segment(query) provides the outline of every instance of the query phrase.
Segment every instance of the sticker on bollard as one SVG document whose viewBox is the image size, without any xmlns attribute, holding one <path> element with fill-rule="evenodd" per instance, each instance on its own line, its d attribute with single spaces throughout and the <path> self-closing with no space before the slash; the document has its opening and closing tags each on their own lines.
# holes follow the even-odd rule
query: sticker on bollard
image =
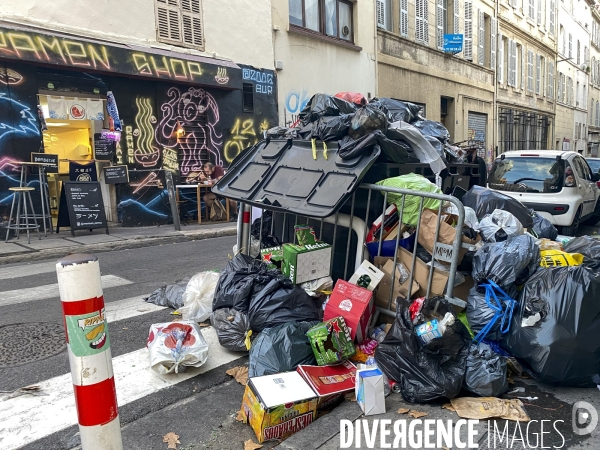
<svg viewBox="0 0 600 450">
<path fill-rule="evenodd" d="M 104 307 L 101 310 L 86 314 L 80 315 L 65 315 L 68 339 L 71 351 L 76 357 L 91 356 L 106 351 L 110 346 L 109 338 L 107 332 L 107 326 Z"/>
</svg>

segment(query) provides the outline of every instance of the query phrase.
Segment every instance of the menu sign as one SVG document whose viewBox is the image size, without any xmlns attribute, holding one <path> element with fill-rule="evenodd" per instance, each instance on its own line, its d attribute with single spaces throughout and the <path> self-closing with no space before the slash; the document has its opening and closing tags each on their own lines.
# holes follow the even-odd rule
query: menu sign
<svg viewBox="0 0 600 450">
<path fill-rule="evenodd" d="M 109 233 L 99 182 L 63 182 L 63 186 L 59 208 L 59 217 L 57 227 L 57 233 L 60 226 L 70 226 L 72 235 L 74 235 L 74 230 L 90 230 L 98 228 L 106 228 L 106 233 Z"/>
<path fill-rule="evenodd" d="M 45 168 L 45 173 L 58 173 L 59 158 L 58 154 L 36 153 L 31 153 L 31 162 L 49 164 Z"/>
</svg>

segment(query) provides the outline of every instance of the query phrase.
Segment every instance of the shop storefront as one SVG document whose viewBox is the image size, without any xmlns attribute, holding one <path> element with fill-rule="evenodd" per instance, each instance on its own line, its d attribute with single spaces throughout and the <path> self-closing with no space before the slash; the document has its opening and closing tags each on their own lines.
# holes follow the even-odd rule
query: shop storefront
<svg viewBox="0 0 600 450">
<path fill-rule="evenodd" d="M 0 219 L 7 220 L 12 198 L 7 188 L 19 183 L 17 161 L 30 161 L 31 153 L 42 152 L 59 155 L 59 173 L 49 175 L 51 205 L 55 216 L 61 182 L 67 180 L 97 179 L 101 184 L 108 221 L 121 221 L 125 227 L 165 223 L 170 214 L 165 186 L 165 171 L 172 171 L 178 184 L 195 183 L 204 162 L 228 166 L 243 149 L 259 140 L 263 131 L 277 124 L 276 80 L 274 72 L 236 64 L 230 61 L 83 39 L 0 23 Z M 130 182 L 116 185 L 103 183 L 103 168 L 110 165 L 127 165 Z"/>
</svg>

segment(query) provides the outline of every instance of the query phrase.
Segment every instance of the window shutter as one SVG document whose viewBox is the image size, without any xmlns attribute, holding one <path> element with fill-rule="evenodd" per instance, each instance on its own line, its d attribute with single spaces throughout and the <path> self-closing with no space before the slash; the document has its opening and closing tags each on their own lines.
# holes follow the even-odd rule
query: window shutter
<svg viewBox="0 0 600 450">
<path fill-rule="evenodd" d="M 460 34 L 460 0 L 454 0 L 454 23 L 453 30 L 454 34 Z"/>
<path fill-rule="evenodd" d="M 156 8 L 157 14 L 158 38 L 174 41 L 181 41 L 181 28 L 179 8 L 178 0 L 157 0 Z"/>
<path fill-rule="evenodd" d="M 547 95 L 549 99 L 553 99 L 554 97 L 554 63 L 549 61 L 548 66 L 548 74 L 547 79 L 548 77 Z"/>
<path fill-rule="evenodd" d="M 437 45 L 438 49 L 443 50 L 444 44 L 444 15 L 443 0 L 436 0 L 436 18 L 437 40 Z"/>
<path fill-rule="evenodd" d="M 507 71 L 507 85 L 509 86 L 513 86 L 514 84 L 513 74 L 512 59 L 513 41 L 510 39 L 508 39 L 508 49 L 507 66 L 508 64 Z"/>
<path fill-rule="evenodd" d="M 497 72 L 497 79 L 499 84 L 504 84 L 503 62 L 504 64 L 504 47 L 502 34 L 498 34 L 498 39 L 497 41 L 498 45 L 498 49 Z"/>
<path fill-rule="evenodd" d="M 542 24 L 542 4 L 543 4 L 542 0 L 538 0 L 537 17 L 537 22 L 538 26 L 541 26 Z"/>
<path fill-rule="evenodd" d="M 563 94 L 562 78 L 561 74 L 558 74 L 559 79 L 558 82 L 558 86 L 557 101 L 563 102 L 562 101 L 562 92 Z"/>
<path fill-rule="evenodd" d="M 201 0 L 181 0 L 182 6 L 182 19 L 183 41 L 186 44 L 200 47 L 203 46 L 203 27 L 201 15 Z"/>
<path fill-rule="evenodd" d="M 376 4 L 376 8 L 377 26 L 381 28 L 386 28 L 386 15 L 385 0 L 377 0 Z"/>
<path fill-rule="evenodd" d="M 478 10 L 478 65 L 485 65 L 485 57 L 484 53 L 485 43 L 485 34 L 484 13 L 482 10 Z"/>
<path fill-rule="evenodd" d="M 517 45 L 515 41 L 513 41 L 512 44 L 512 67 L 513 87 L 517 88 L 517 78 L 516 80 L 517 72 Z"/>
<path fill-rule="evenodd" d="M 401 36 L 406 37 L 408 37 L 408 0 L 400 0 L 400 32 Z"/>
<path fill-rule="evenodd" d="M 568 56 L 570 59 L 572 56 L 572 34 L 569 33 L 568 38 L 568 55 L 565 56 Z"/>
<path fill-rule="evenodd" d="M 555 8 L 556 10 L 555 0 L 550 0 L 549 23 L 549 30 L 550 34 L 554 35 L 555 31 Z"/>
<path fill-rule="evenodd" d="M 600 125 L 600 101 L 596 101 L 596 119 L 595 123 L 596 127 L 599 127 Z"/>
<path fill-rule="evenodd" d="M 535 90 L 536 94 L 540 95 L 541 93 L 541 55 L 537 54 L 539 55 L 536 55 L 536 81 Z"/>
<path fill-rule="evenodd" d="M 533 51 L 529 50 L 531 51 L 528 51 L 528 82 L 527 87 L 528 91 L 533 91 Z"/>
<path fill-rule="evenodd" d="M 490 23 L 491 23 L 490 42 L 490 67 L 492 70 L 496 70 L 496 45 L 497 27 L 495 18 L 491 18 Z"/>
<path fill-rule="evenodd" d="M 528 15 L 532 20 L 535 20 L 535 0 L 529 0 L 529 4 Z"/>
<path fill-rule="evenodd" d="M 471 61 L 473 59 L 472 44 L 472 1 L 465 1 L 465 5 L 464 32 L 464 58 Z"/>
<path fill-rule="evenodd" d="M 521 52 L 521 86 L 520 84 L 521 89 L 525 89 L 525 66 L 526 68 L 525 59 L 525 47 L 521 46 L 522 51 Z"/>
</svg>

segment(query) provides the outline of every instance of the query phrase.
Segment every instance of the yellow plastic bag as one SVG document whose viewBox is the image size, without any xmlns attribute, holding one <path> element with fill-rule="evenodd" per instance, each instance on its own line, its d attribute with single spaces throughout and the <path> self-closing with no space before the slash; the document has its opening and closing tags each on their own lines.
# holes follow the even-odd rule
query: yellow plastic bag
<svg viewBox="0 0 600 450">
<path fill-rule="evenodd" d="M 568 253 L 563 251 L 557 250 L 544 250 L 540 252 L 541 258 L 540 265 L 546 268 L 551 267 L 574 266 L 582 264 L 584 259 L 584 255 L 577 253 Z"/>
</svg>

